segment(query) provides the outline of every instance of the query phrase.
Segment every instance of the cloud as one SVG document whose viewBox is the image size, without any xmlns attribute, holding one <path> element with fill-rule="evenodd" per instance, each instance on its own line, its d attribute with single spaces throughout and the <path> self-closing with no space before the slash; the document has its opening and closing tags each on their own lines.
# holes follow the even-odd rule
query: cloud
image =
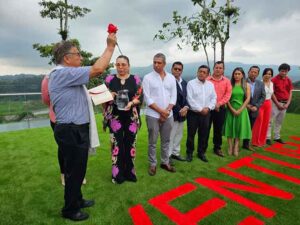
<svg viewBox="0 0 300 225">
<path fill-rule="evenodd" d="M 235 48 L 237 49 L 233 49 L 231 53 L 231 56 L 236 57 L 253 57 L 256 55 L 250 51 L 247 50 L 243 48 Z"/>
<path fill-rule="evenodd" d="M 152 58 L 155 53 L 162 52 L 166 54 L 168 61 L 181 60 L 186 63 L 190 62 L 205 61 L 205 56 L 203 50 L 194 53 L 190 47 L 186 47 L 182 50 L 178 50 L 176 46 L 177 40 L 166 42 L 152 40 L 164 21 L 172 21 L 172 11 L 177 10 L 181 16 L 190 16 L 200 8 L 194 7 L 191 1 L 174 0 L 170 1 L 148 0 L 139 0 L 121 1 L 117 0 L 103 1 L 69 0 L 70 3 L 93 10 L 82 18 L 69 21 L 70 37 L 76 38 L 80 41 L 82 48 L 98 56 L 102 53 L 105 47 L 107 33 L 106 28 L 108 23 L 114 23 L 119 27 L 118 40 L 123 53 L 129 56 L 132 66 L 146 66 L 152 63 Z M 300 30 L 296 29 L 300 21 L 300 2 L 296 0 L 264 0 L 240 0 L 232 2 L 241 8 L 238 24 L 231 26 L 230 38 L 226 46 L 225 61 L 238 61 L 246 63 L 273 63 L 277 64 L 282 61 L 286 61 L 292 64 L 299 64 L 298 56 L 300 48 L 298 43 L 300 39 Z M 31 47 L 33 43 L 47 44 L 59 41 L 58 29 L 59 21 L 41 18 L 38 11 L 42 10 L 38 4 L 39 0 L 28 0 L 24 1 L 14 0 L 0 0 L 0 61 L 5 63 L 5 71 L 2 62 L 0 66 L 0 75 L 4 72 L 14 74 L 22 68 L 27 70 L 44 67 L 48 71 L 48 60 L 40 58 L 38 52 Z M 213 54 L 212 49 L 207 49 L 211 60 Z M 120 54 L 116 49 L 112 61 Z M 216 59 L 220 58 L 219 47 Z"/>
</svg>

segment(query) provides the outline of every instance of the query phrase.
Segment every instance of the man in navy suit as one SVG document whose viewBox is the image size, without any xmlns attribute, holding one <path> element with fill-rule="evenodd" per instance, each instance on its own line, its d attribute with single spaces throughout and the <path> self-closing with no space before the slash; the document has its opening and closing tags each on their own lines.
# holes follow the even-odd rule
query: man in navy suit
<svg viewBox="0 0 300 225">
<path fill-rule="evenodd" d="M 266 95 L 265 90 L 264 84 L 262 81 L 255 79 L 258 77 L 260 69 L 258 66 L 251 66 L 248 72 L 248 76 L 247 81 L 249 83 L 251 90 L 251 96 L 250 101 L 247 106 L 251 127 L 252 128 L 258 115 L 259 109 L 259 108 L 265 100 Z M 251 151 L 255 150 L 249 145 L 250 140 L 248 139 L 244 139 L 243 144 L 243 148 L 244 148 Z"/>
<path fill-rule="evenodd" d="M 183 71 L 183 65 L 182 63 L 177 61 L 173 63 L 172 68 L 172 73 L 176 79 L 177 93 L 177 100 L 175 105 L 172 110 L 173 110 L 174 124 L 172 128 L 170 137 L 169 154 L 171 160 L 173 159 L 181 161 L 185 161 L 185 160 L 180 154 L 180 145 L 183 134 L 183 128 L 184 122 L 186 119 L 187 112 L 189 108 L 188 105 L 186 98 L 187 96 L 187 82 L 181 78 L 181 75 Z"/>
</svg>

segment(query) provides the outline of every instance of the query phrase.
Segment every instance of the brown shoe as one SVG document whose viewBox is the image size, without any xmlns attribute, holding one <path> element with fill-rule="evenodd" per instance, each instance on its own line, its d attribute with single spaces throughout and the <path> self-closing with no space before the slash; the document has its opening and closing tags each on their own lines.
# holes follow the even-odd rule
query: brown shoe
<svg viewBox="0 0 300 225">
<path fill-rule="evenodd" d="M 169 164 L 161 164 L 160 167 L 165 170 L 169 172 L 173 172 L 172 173 L 176 172 L 176 171 L 175 167 L 173 167 Z"/>
<path fill-rule="evenodd" d="M 148 170 L 148 172 L 150 176 L 154 176 L 156 173 L 156 166 L 150 166 Z"/>
</svg>

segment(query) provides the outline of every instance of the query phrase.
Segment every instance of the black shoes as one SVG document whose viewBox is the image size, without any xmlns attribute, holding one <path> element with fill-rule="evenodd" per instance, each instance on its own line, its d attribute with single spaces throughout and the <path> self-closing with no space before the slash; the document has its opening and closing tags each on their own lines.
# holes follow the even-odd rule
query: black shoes
<svg viewBox="0 0 300 225">
<path fill-rule="evenodd" d="M 217 149 L 219 150 L 214 150 L 214 154 L 215 154 L 220 157 L 224 157 L 224 155 L 221 149 Z"/>
<path fill-rule="evenodd" d="M 274 139 L 274 141 L 282 144 L 286 144 L 286 142 L 279 138 L 280 139 Z"/>
<path fill-rule="evenodd" d="M 95 203 L 95 201 L 93 200 L 87 200 L 83 199 L 80 205 L 80 208 L 85 208 L 93 206 Z"/>
<path fill-rule="evenodd" d="M 267 139 L 266 142 L 267 145 L 272 145 L 272 143 L 270 139 Z"/>
<path fill-rule="evenodd" d="M 184 158 L 179 155 L 180 156 L 174 155 L 172 154 L 170 158 L 180 161 L 186 161 Z"/>
<path fill-rule="evenodd" d="M 80 211 L 76 212 L 78 213 L 68 214 L 62 214 L 62 217 L 69 219 L 73 221 L 81 221 L 85 220 L 89 218 L 89 215 L 87 213 Z"/>
<path fill-rule="evenodd" d="M 79 211 L 75 213 L 62 213 L 62 217 L 69 219 L 73 221 L 81 221 L 85 220 L 89 218 L 89 215 L 86 213 L 82 211 Z M 82 199 L 82 201 L 80 205 L 80 208 L 85 208 L 93 206 L 95 203 L 95 201 L 93 200 L 88 200 Z"/>
<path fill-rule="evenodd" d="M 193 158 L 192 154 L 187 154 L 186 159 L 187 162 L 191 162 L 193 159 Z"/>
<path fill-rule="evenodd" d="M 198 158 L 204 162 L 208 162 L 208 161 L 205 155 L 198 155 Z"/>
</svg>

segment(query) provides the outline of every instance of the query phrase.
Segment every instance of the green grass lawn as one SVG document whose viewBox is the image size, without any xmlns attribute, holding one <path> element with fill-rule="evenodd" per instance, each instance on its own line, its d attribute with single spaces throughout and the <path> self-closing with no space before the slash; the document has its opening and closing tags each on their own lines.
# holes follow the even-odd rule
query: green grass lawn
<svg viewBox="0 0 300 225">
<path fill-rule="evenodd" d="M 196 178 L 202 177 L 229 181 L 237 183 L 241 182 L 218 172 L 217 169 L 237 159 L 233 157 L 220 158 L 212 154 L 212 145 L 210 140 L 207 156 L 209 163 L 205 164 L 195 157 L 192 163 L 180 162 L 176 163 L 177 172 L 173 175 L 158 168 L 156 176 L 150 177 L 147 172 L 148 167 L 147 156 L 147 132 L 145 120 L 138 134 L 136 165 L 138 180 L 137 184 L 126 182 L 121 185 L 116 185 L 111 182 L 111 164 L 109 144 L 109 135 L 99 128 L 101 147 L 97 149 L 97 154 L 89 157 L 87 176 L 87 183 L 82 189 L 85 199 L 95 199 L 96 203 L 94 207 L 84 210 L 90 214 L 89 220 L 76 224 L 105 225 L 131 225 L 132 221 L 127 209 L 136 205 L 141 204 L 155 225 L 170 225 L 174 223 L 148 203 L 149 199 L 189 182 L 197 186 L 195 191 L 174 200 L 170 204 L 184 213 L 212 198 L 217 197 L 227 202 L 226 206 L 203 220 L 199 224 L 217 225 L 237 224 L 249 215 L 253 215 L 267 224 L 282 225 L 291 225 L 300 224 L 300 215 L 299 211 L 300 199 L 300 186 L 247 168 L 241 168 L 238 172 L 291 193 L 295 196 L 292 200 L 286 200 L 240 191 L 232 190 L 235 192 L 275 211 L 276 215 L 270 219 L 265 218 L 249 209 L 194 182 Z M 18 224 L 22 225 L 55 224 L 73 224 L 73 222 L 60 218 L 60 210 L 63 205 L 63 187 L 60 183 L 60 177 L 57 159 L 57 147 L 50 127 L 11 132 L 0 133 L 0 169 L 1 173 L 0 180 L 0 225 Z M 282 137 L 287 140 L 290 135 L 300 136 L 300 115 L 288 114 L 282 130 Z M 300 171 L 269 163 L 262 160 L 257 160 L 257 164 L 300 179 Z M 299 165 L 299 159 L 294 159 L 257 149 L 257 153 Z M 182 143 L 182 152 L 185 156 L 185 147 L 186 130 Z M 243 150 L 240 154 L 239 158 L 253 153 Z M 227 149 L 227 144 L 225 138 L 223 149 Z M 99 127 L 101 123 L 99 117 L 97 118 Z"/>
</svg>

